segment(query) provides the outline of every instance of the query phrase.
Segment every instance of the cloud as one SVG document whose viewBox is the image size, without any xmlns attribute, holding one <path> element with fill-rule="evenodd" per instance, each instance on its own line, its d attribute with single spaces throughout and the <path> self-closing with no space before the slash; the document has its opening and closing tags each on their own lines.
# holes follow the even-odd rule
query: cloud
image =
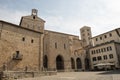
<svg viewBox="0 0 120 80">
<path fill-rule="evenodd" d="M 11 10 L 9 9 L 4 6 L 2 8 L 1 6 L 0 13 L 0 20 L 2 20 L 10 22 L 15 24 L 19 24 L 20 20 L 22 16 L 28 15 L 28 13 L 29 12 L 25 11 Z"/>
<path fill-rule="evenodd" d="M 44 0 L 44 4 L 38 2 L 36 2 L 40 4 L 38 5 L 36 4 L 40 11 L 38 12 L 41 12 L 39 16 L 43 18 L 46 22 L 45 27 L 45 29 L 47 29 L 55 31 L 77 35 L 79 35 L 79 29 L 85 25 L 88 26 L 90 26 L 92 29 L 93 36 L 106 32 L 119 27 L 120 25 L 119 20 L 120 22 L 120 15 L 119 17 L 120 12 L 119 7 L 120 9 L 120 1 L 118 0 L 77 0 L 73 1 L 65 0 L 60 0 L 59 3 L 57 1 L 53 0 L 51 1 L 53 2 L 49 1 L 52 3 L 46 3 Z M 19 24 L 19 23 L 21 16 L 29 15 L 30 13 L 28 9 L 27 11 L 20 9 L 22 10 L 15 8 L 15 9 L 7 7 L 2 5 L 1 7 L 0 5 L 0 19 L 14 23 Z M 29 7 L 33 6 L 31 5 L 32 6 L 26 4 L 26 9 Z M 32 0 L 31 1 L 30 5 L 31 4 L 35 5 Z M 21 8 L 20 5 L 19 7 Z"/>
<path fill-rule="evenodd" d="M 78 25 L 78 20 L 72 20 L 74 19 L 70 20 L 72 19 L 66 19 L 62 16 L 47 16 L 45 17 L 46 23 L 45 29 L 50 30 L 61 32 L 64 33 L 75 34 L 79 35 L 77 34 L 79 31 L 80 26 L 78 29 L 79 23 Z"/>
</svg>

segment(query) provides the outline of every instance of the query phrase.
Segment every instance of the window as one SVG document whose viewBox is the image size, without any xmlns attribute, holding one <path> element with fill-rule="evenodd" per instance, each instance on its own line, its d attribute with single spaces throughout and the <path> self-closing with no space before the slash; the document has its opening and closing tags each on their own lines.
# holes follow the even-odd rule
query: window
<svg viewBox="0 0 120 80">
<path fill-rule="evenodd" d="M 96 53 L 98 53 L 98 50 L 96 50 Z"/>
<path fill-rule="evenodd" d="M 107 47 L 107 51 L 109 51 L 109 47 Z"/>
<path fill-rule="evenodd" d="M 110 32 L 109 36 L 112 37 L 112 34 Z"/>
<path fill-rule="evenodd" d="M 96 41 L 98 41 L 98 38 L 96 38 Z"/>
<path fill-rule="evenodd" d="M 57 43 L 55 43 L 55 47 L 57 50 Z"/>
<path fill-rule="evenodd" d="M 25 41 L 25 37 L 24 38 L 23 36 L 22 41 Z"/>
<path fill-rule="evenodd" d="M 23 55 L 19 53 L 21 52 L 19 51 L 15 51 L 17 52 L 13 54 L 13 60 L 22 60 Z"/>
<path fill-rule="evenodd" d="M 85 36 L 85 34 L 82 35 Z"/>
<path fill-rule="evenodd" d="M 109 49 L 112 50 L 112 47 L 110 45 Z"/>
<path fill-rule="evenodd" d="M 19 51 L 16 51 L 16 57 L 20 56 L 19 55 Z"/>
<path fill-rule="evenodd" d="M 105 55 L 103 57 L 105 61 L 107 59 L 107 55 Z"/>
<path fill-rule="evenodd" d="M 96 61 L 97 60 L 96 57 L 91 58 L 94 60 L 92 61 Z"/>
<path fill-rule="evenodd" d="M 101 52 L 103 52 L 103 48 L 102 47 Z"/>
<path fill-rule="evenodd" d="M 84 32 L 84 30 L 81 31 Z"/>
<path fill-rule="evenodd" d="M 91 53 L 94 54 L 94 51 L 92 49 Z"/>
<path fill-rule="evenodd" d="M 102 40 L 102 37 L 100 37 L 100 40 Z"/>
<path fill-rule="evenodd" d="M 103 59 L 100 57 L 102 56 L 99 56 L 97 57 L 98 61 Z"/>
<path fill-rule="evenodd" d="M 106 48 L 102 48 L 104 49 L 104 52 L 106 52 Z"/>
<path fill-rule="evenodd" d="M 104 35 L 105 38 L 107 38 L 107 35 Z"/>
<path fill-rule="evenodd" d="M 64 49 L 66 49 L 66 45 L 64 43 Z"/>
<path fill-rule="evenodd" d="M 31 42 L 32 43 L 35 41 L 32 39 Z"/>
<path fill-rule="evenodd" d="M 113 54 L 110 54 L 109 57 L 111 60 L 113 58 Z"/>
<path fill-rule="evenodd" d="M 35 19 L 35 16 L 33 16 L 33 19 Z"/>
</svg>

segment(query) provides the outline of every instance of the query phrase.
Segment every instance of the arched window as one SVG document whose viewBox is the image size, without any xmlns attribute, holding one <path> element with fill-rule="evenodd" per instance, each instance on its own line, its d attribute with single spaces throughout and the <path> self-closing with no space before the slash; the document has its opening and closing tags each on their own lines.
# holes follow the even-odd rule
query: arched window
<svg viewBox="0 0 120 80">
<path fill-rule="evenodd" d="M 48 59 L 46 54 L 43 58 L 43 64 L 44 68 L 48 68 Z"/>
<path fill-rule="evenodd" d="M 60 55 L 59 54 L 56 58 L 56 69 L 59 70 L 64 70 L 64 61 L 62 56 Z"/>
<path fill-rule="evenodd" d="M 89 63 L 89 59 L 87 58 L 85 58 L 85 69 L 88 70 L 89 70 L 90 64 Z"/>
<path fill-rule="evenodd" d="M 77 58 L 76 61 L 77 69 L 81 69 L 82 67 L 82 63 L 80 58 Z"/>
<path fill-rule="evenodd" d="M 73 58 L 71 58 L 71 68 L 74 69 L 75 69 L 75 62 Z"/>
</svg>

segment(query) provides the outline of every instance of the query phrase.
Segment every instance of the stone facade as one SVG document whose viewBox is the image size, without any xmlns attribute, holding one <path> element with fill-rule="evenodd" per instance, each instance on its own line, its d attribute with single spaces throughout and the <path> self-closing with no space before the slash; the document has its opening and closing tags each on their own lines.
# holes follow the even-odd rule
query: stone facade
<svg viewBox="0 0 120 80">
<path fill-rule="evenodd" d="M 41 63 L 39 60 L 41 54 L 40 50 L 41 48 L 40 44 L 41 40 L 41 35 L 37 32 L 32 31 L 21 27 L 13 24 L 2 21 L 0 21 L 1 26 L 0 27 L 1 27 L 0 40 L 0 56 L 1 54 L 0 59 L 1 57 L 0 62 L 0 69 L 3 69 L 5 65 L 8 71 L 9 70 L 25 70 L 26 67 L 29 70 L 39 70 L 39 66 Z M 30 63 L 33 62 L 35 63 Z M 14 57 L 15 56 L 17 57 Z"/>
<path fill-rule="evenodd" d="M 112 32 L 113 37 L 109 38 L 107 38 L 108 40 L 104 40 L 106 39 L 97 42 L 96 39 L 102 36 L 102 37 L 105 35 L 99 35 L 95 37 L 92 37 L 91 30 L 91 28 L 86 26 L 85 26 L 80 29 L 81 34 L 81 39 L 79 39 L 79 36 L 52 31 L 48 30 L 45 30 L 44 27 L 45 21 L 42 19 L 38 17 L 37 12 L 39 12 L 35 9 L 33 9 L 31 15 L 27 16 L 24 16 L 21 18 L 20 25 L 16 25 L 8 22 L 2 21 L 0 21 L 0 68 L 1 71 L 5 70 L 16 71 L 39 71 L 46 70 L 68 71 L 73 71 L 90 70 L 90 68 L 93 69 L 93 64 L 97 64 L 99 62 L 93 62 L 92 59 L 94 56 L 98 57 L 95 55 L 92 55 L 92 50 L 96 50 L 97 48 L 101 48 L 106 46 L 112 46 L 113 51 L 110 53 L 115 53 L 114 56 L 115 56 L 114 60 L 116 63 L 117 64 L 120 62 L 120 58 L 117 58 L 119 54 L 120 57 L 120 52 L 118 48 L 120 47 L 119 43 L 120 41 L 120 29 L 116 29 L 110 32 Z M 105 44 L 109 39 L 110 41 L 114 40 L 115 41 L 107 44 Z M 106 36 L 110 35 L 109 32 L 108 33 L 105 33 Z M 116 65 L 117 68 L 119 68 L 119 66 L 120 65 Z M 99 54 L 100 55 L 104 56 L 105 55 Z M 99 45 L 102 44 L 103 44 L 105 45 Z M 108 55 L 107 53 L 104 54 Z"/>
<path fill-rule="evenodd" d="M 120 59 L 120 54 L 119 50 L 120 46 L 120 28 L 113 30 L 103 34 L 97 36 L 92 38 L 93 43 L 93 47 L 90 48 L 90 55 L 91 65 L 91 69 L 95 69 L 97 64 L 98 65 L 100 64 L 102 65 L 111 64 L 107 66 L 111 68 L 120 68 L 120 61 L 119 57 Z"/>
<path fill-rule="evenodd" d="M 81 35 L 80 33 L 81 37 L 81 39 L 84 47 L 90 45 L 92 45 L 91 39 L 92 37 L 91 28 L 87 26 L 85 26 L 81 28 L 80 31 Z"/>
<path fill-rule="evenodd" d="M 67 72 L 67 70 L 71 70 L 71 58 L 76 62 L 75 60 L 77 59 L 75 58 L 80 58 L 80 55 L 79 55 L 81 52 L 78 53 L 78 49 L 82 48 L 81 41 L 80 41 L 78 36 L 76 36 L 68 34 L 61 33 L 57 32 L 49 31 L 45 30 L 44 39 L 44 57 L 47 57 L 47 63 L 49 63 L 45 65 L 49 65 L 45 67 L 51 70 L 52 68 L 52 70 L 55 69 L 60 69 L 58 68 L 63 69 L 65 69 Z M 60 55 L 60 57 L 63 61 L 63 64 L 62 61 L 61 62 L 57 61 L 57 57 L 59 57 Z M 78 68 L 73 68 L 76 69 Z M 44 61 L 46 61 L 45 59 Z M 62 65 L 59 65 L 60 64 Z"/>
<path fill-rule="evenodd" d="M 0 56 L 0 70 L 21 71 L 27 71 L 25 70 L 32 71 L 51 70 L 56 70 L 67 71 L 80 69 L 81 70 L 83 66 L 82 65 L 81 51 L 83 51 L 82 44 L 83 46 L 81 39 L 80 41 L 79 36 L 72 35 L 63 33 L 56 32 L 54 31 L 44 30 L 44 25 L 45 21 L 37 16 L 37 10 L 33 9 L 31 15 L 29 16 L 24 16 L 21 18 L 20 25 L 16 25 L 8 22 L 2 21 L 0 21 Z M 82 52 L 82 54 L 86 54 L 84 53 Z M 4 60 L 3 58 L 4 56 Z"/>
</svg>

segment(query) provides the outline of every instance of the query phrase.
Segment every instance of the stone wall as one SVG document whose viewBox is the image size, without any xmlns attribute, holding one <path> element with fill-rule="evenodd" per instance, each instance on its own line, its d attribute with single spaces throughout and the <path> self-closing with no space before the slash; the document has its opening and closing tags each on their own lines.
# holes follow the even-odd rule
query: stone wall
<svg viewBox="0 0 120 80">
<path fill-rule="evenodd" d="M 91 69 L 94 69 L 94 65 L 101 63 L 113 63 L 115 66 L 116 69 L 118 66 L 118 60 L 117 51 L 119 50 L 116 50 L 116 46 L 117 47 L 114 42 L 110 42 L 99 46 L 94 47 L 90 49 L 90 55 L 91 65 Z M 113 58 L 110 58 L 110 54 L 114 55 L 113 56 Z M 96 57 L 96 61 L 93 61 L 93 58 Z M 101 60 L 98 60 L 99 55 L 101 58 Z M 110 49 L 108 50 L 107 48 L 110 48 L 111 46 L 111 51 Z M 104 56 L 108 57 L 105 59 Z M 94 50 L 95 53 L 93 53 Z M 98 50 L 99 50 L 99 51 L 98 52 Z"/>
<path fill-rule="evenodd" d="M 26 70 L 34 71 L 38 70 L 40 66 L 40 62 L 39 59 L 40 61 L 39 57 L 40 59 L 41 50 L 40 50 L 41 48 L 40 43 L 41 34 L 38 33 L 27 29 L 22 28 L 16 25 L 8 24 L 10 23 L 1 22 L 1 26 L 0 27 L 2 27 L 0 39 L 0 56 L 1 54 L 0 59 L 0 70 L 4 70 L 3 69 L 5 66 L 7 70 L 15 70 L 19 71 L 23 70 L 21 71 L 28 69 Z M 18 58 L 18 59 L 14 59 L 13 60 L 13 56 L 15 53 L 17 57 L 18 56 Z M 23 57 L 19 57 L 20 54 Z M 18 55 L 17 54 L 16 52 L 19 52 Z M 19 58 L 21 58 L 23 59 L 19 59 Z"/>
<path fill-rule="evenodd" d="M 62 33 L 50 31 L 45 31 L 44 40 L 44 55 L 46 55 L 48 59 L 48 68 L 51 69 L 57 69 L 56 64 L 57 66 L 56 61 L 57 63 L 56 59 L 59 55 L 63 58 L 64 64 L 64 70 L 66 71 L 70 71 L 71 69 L 71 58 L 75 57 L 74 52 L 74 50 L 76 50 L 82 47 L 81 42 L 79 39 L 79 37 L 77 36 L 70 35 Z"/>
<path fill-rule="evenodd" d="M 52 75 L 56 75 L 58 73 L 55 71 L 51 71 L 39 72 L 35 71 L 37 72 L 33 71 L 34 72 L 30 71 L 25 71 L 27 72 L 23 71 L 2 71 L 4 72 L 0 72 L 0 80 L 11 80 L 22 79 L 27 78 L 25 79 L 30 78 L 32 78 L 44 76 L 46 76 L 50 75 L 48 76 Z"/>
</svg>

